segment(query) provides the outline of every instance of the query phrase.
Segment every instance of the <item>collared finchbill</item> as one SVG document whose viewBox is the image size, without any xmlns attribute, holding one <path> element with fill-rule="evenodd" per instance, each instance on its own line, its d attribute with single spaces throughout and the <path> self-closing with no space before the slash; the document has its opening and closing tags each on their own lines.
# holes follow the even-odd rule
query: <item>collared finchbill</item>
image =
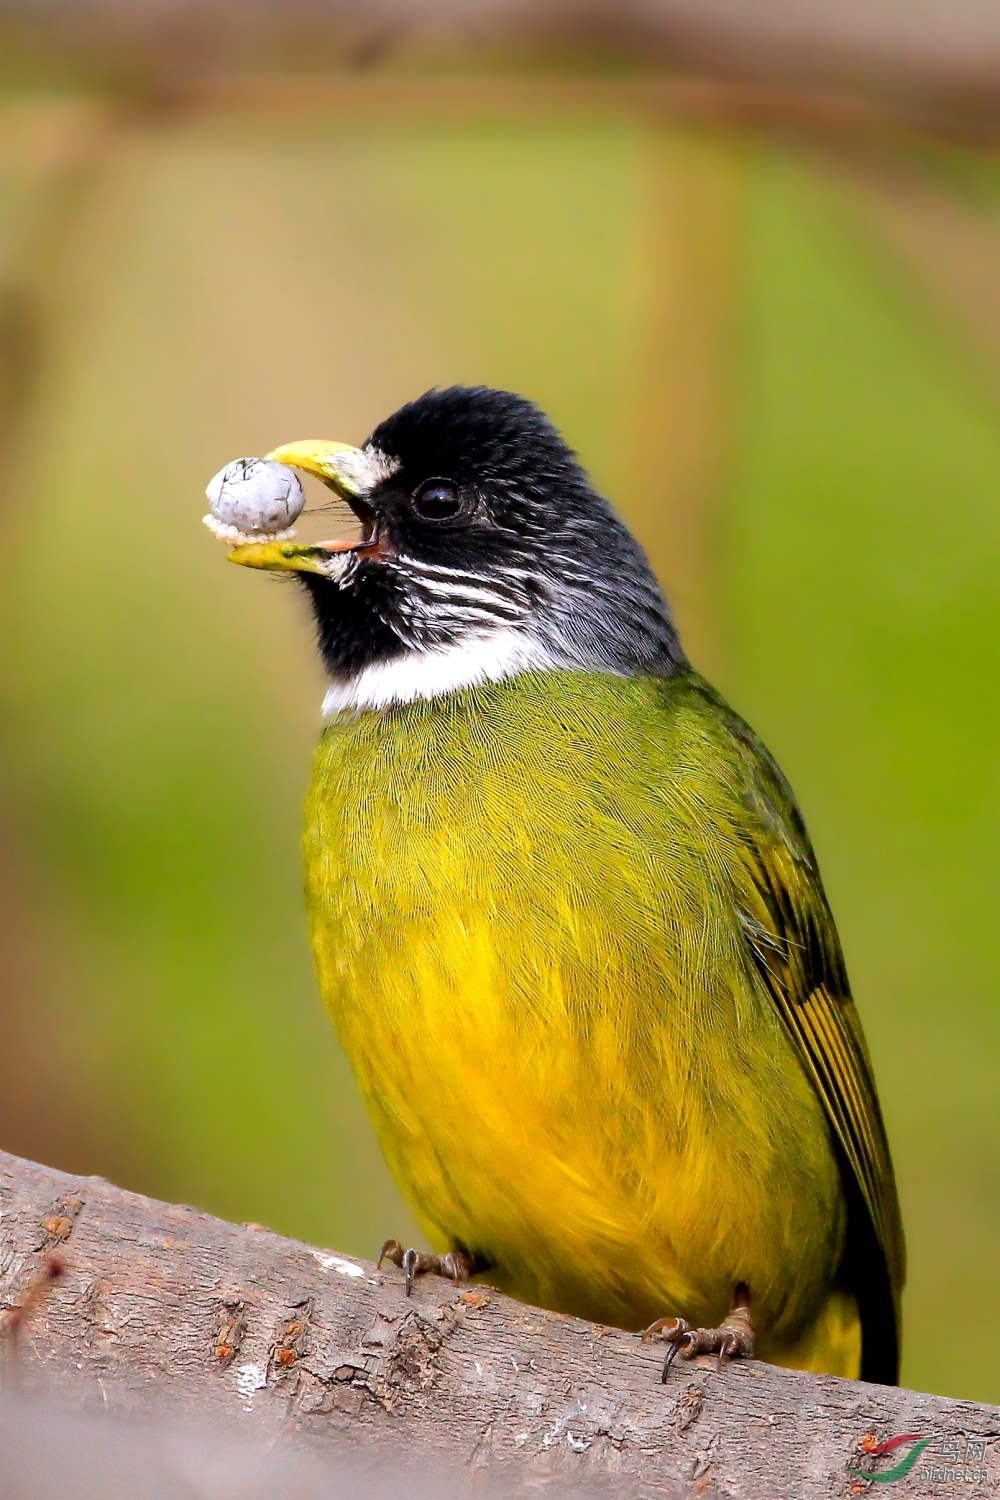
<svg viewBox="0 0 1000 1500">
<path fill-rule="evenodd" d="M 904 1248 L 889 1147 L 838 937 L 800 811 L 777 765 L 751 729 L 691 667 L 642 547 L 542 412 L 514 392 L 455 387 L 428 391 L 386 418 L 359 447 L 313 441 L 276 448 L 259 488 L 229 497 L 248 537 L 231 560 L 291 578 L 310 609 L 329 685 L 306 820 L 307 892 L 319 982 L 397 1178 L 434 1240 L 525 1302 L 665 1337 L 664 1374 L 677 1354 L 749 1355 L 816 1372 L 895 1384 Z M 267 529 L 294 468 L 316 476 L 360 518 L 353 542 L 299 543 Z M 888 1439 L 908 1456 L 859 1480 L 885 1486 L 912 1470 L 925 1437 Z"/>
</svg>

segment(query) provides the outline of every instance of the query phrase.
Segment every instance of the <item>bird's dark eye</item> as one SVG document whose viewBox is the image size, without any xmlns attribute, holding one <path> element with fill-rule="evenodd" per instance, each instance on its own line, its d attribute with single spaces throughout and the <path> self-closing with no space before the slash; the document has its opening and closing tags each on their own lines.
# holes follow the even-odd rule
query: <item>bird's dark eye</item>
<svg viewBox="0 0 1000 1500">
<path fill-rule="evenodd" d="M 436 521 L 451 519 L 458 515 L 463 508 L 463 500 L 457 488 L 447 481 L 431 479 L 419 486 L 412 495 L 412 507 L 416 514 L 425 520 Z"/>
</svg>

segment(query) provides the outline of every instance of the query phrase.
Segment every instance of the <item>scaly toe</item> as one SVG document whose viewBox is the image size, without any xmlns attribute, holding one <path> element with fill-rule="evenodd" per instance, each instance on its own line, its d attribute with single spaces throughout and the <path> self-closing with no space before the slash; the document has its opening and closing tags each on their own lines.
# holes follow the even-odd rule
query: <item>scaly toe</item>
<svg viewBox="0 0 1000 1500">
<path fill-rule="evenodd" d="M 640 1335 L 642 1341 L 646 1342 L 657 1337 L 668 1342 L 676 1342 L 682 1335 L 686 1335 L 690 1330 L 690 1326 L 685 1319 L 677 1317 L 664 1317 L 654 1321 Z"/>
<path fill-rule="evenodd" d="M 736 1306 L 718 1328 L 692 1328 L 684 1318 L 663 1318 L 655 1321 L 640 1335 L 644 1341 L 654 1338 L 661 1339 L 670 1345 L 666 1355 L 660 1381 L 665 1384 L 674 1360 L 679 1356 L 688 1360 L 699 1355 L 715 1354 L 720 1371 L 728 1358 L 752 1358 L 754 1350 L 754 1333 L 748 1306 Z"/>
<path fill-rule="evenodd" d="M 467 1281 L 474 1272 L 473 1260 L 465 1250 L 457 1249 L 442 1256 L 432 1252 L 419 1251 L 413 1248 L 404 1248 L 396 1239 L 389 1239 L 382 1245 L 376 1265 L 380 1269 L 386 1259 L 403 1270 L 406 1296 L 411 1295 L 416 1276 L 433 1273 L 458 1283 Z"/>
</svg>

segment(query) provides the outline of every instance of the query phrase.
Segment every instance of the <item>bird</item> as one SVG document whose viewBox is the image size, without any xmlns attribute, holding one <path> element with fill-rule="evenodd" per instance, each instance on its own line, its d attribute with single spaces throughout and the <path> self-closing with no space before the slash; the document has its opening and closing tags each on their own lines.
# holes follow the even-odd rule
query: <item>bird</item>
<svg viewBox="0 0 1000 1500">
<path fill-rule="evenodd" d="M 663 593 L 638 542 L 541 409 L 510 391 L 458 386 L 430 390 L 387 417 L 361 445 L 312 439 L 278 446 L 267 459 L 318 476 L 358 520 L 354 536 L 321 543 L 253 539 L 230 552 L 232 562 L 294 577 L 307 594 L 329 684 L 306 810 L 306 892 L 319 985 L 368 1108 L 386 1161 L 429 1241 L 426 1250 L 387 1240 L 380 1260 L 403 1268 L 407 1288 L 429 1271 L 460 1281 L 477 1276 L 526 1302 L 664 1341 L 663 1379 L 676 1356 L 758 1357 L 779 1365 L 892 1384 L 898 1380 L 904 1247 L 893 1169 L 868 1051 L 810 838 L 787 780 L 757 735 L 689 663 Z"/>
</svg>

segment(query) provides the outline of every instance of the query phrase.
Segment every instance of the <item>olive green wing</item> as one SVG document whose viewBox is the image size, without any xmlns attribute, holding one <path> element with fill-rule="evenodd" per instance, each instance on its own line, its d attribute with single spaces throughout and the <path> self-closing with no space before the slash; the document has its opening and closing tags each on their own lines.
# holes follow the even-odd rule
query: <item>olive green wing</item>
<svg viewBox="0 0 1000 1500">
<path fill-rule="evenodd" d="M 840 1151 L 848 1208 L 847 1246 L 841 1275 L 858 1302 L 862 1326 L 862 1378 L 892 1384 L 899 1378 L 899 1298 L 905 1274 L 903 1234 L 891 1159 L 870 1061 L 857 1010 L 851 996 L 840 945 L 806 829 L 789 786 L 771 755 L 744 722 L 709 689 L 715 716 L 721 715 L 738 757 L 752 898 L 739 911 L 751 962 L 767 990 L 822 1101 Z"/>
</svg>

